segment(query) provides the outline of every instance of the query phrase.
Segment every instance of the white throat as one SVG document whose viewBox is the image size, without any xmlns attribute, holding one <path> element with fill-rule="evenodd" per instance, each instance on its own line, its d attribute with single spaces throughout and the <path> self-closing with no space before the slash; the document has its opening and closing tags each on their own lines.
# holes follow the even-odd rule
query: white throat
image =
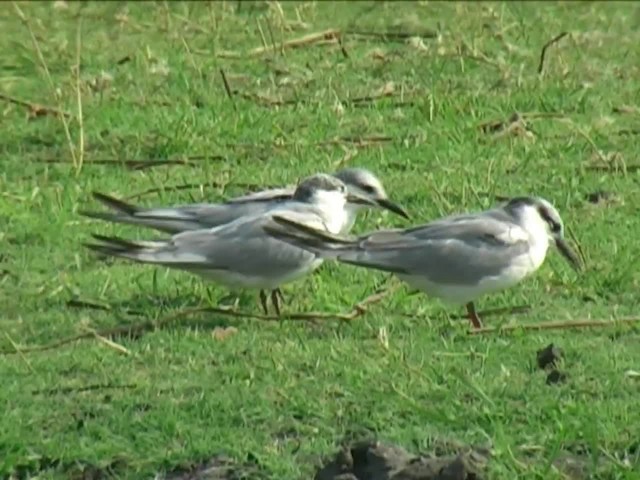
<svg viewBox="0 0 640 480">
<path fill-rule="evenodd" d="M 332 191 L 320 190 L 315 193 L 312 202 L 322 213 L 327 230 L 331 233 L 336 234 L 342 233 L 343 228 L 347 221 L 348 215 L 346 208 L 346 198 L 343 193 L 336 191 Z"/>
<path fill-rule="evenodd" d="M 541 265 L 544 260 L 548 249 L 550 236 L 548 229 L 548 224 L 542 218 L 535 207 L 526 205 L 520 213 L 519 224 L 528 234 L 531 247 L 530 250 L 530 255 L 533 265 L 537 268 Z"/>
<path fill-rule="evenodd" d="M 340 233 L 345 234 L 351 231 L 355 223 L 356 219 L 358 215 L 365 207 L 364 205 L 355 204 L 351 203 L 347 203 L 345 208 L 346 210 L 346 217 Z"/>
</svg>

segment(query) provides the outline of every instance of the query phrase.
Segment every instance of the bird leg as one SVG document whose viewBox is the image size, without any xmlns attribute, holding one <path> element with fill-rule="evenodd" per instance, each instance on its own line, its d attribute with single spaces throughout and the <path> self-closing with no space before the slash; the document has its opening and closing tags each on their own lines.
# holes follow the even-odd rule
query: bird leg
<svg viewBox="0 0 640 480">
<path fill-rule="evenodd" d="M 479 317 L 476 312 L 475 307 L 473 302 L 468 302 L 466 305 L 468 316 L 471 323 L 475 329 L 477 329 L 482 328 L 482 324 Z"/>
<path fill-rule="evenodd" d="M 279 288 L 272 290 L 271 295 L 271 301 L 273 305 L 277 315 L 280 316 L 281 313 L 280 308 L 280 302 L 284 303 L 284 298 Z"/>
<path fill-rule="evenodd" d="M 267 299 L 267 295 L 265 291 L 264 290 L 260 290 L 259 295 L 260 301 L 265 315 L 268 315 Z"/>
<path fill-rule="evenodd" d="M 286 302 L 284 297 L 280 288 L 278 288 L 274 290 L 274 291 L 279 298 L 280 304 L 285 304 Z"/>
</svg>

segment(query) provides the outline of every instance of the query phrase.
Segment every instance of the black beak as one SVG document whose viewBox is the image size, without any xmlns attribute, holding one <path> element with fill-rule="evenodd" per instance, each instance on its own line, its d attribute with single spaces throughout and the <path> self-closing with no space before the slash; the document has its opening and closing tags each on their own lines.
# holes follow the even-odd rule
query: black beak
<svg viewBox="0 0 640 480">
<path fill-rule="evenodd" d="M 376 201 L 379 206 L 405 218 L 405 219 L 409 219 L 410 217 L 409 215 L 403 207 L 389 199 L 382 199 Z"/>
<path fill-rule="evenodd" d="M 570 264 L 576 271 L 580 271 L 582 269 L 582 265 L 577 255 L 569 246 L 564 239 L 560 238 L 556 238 L 555 241 L 557 247 L 560 252 L 567 260 Z"/>
<path fill-rule="evenodd" d="M 357 194 L 352 192 L 348 192 L 346 199 L 348 203 L 359 205 L 372 206 L 377 206 L 377 202 L 365 196 Z"/>
</svg>

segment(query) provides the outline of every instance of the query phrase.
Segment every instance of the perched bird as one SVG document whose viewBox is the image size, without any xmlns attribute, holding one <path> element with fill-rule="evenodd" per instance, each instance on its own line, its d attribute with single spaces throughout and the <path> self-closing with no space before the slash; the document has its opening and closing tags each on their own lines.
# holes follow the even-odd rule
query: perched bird
<svg viewBox="0 0 640 480">
<path fill-rule="evenodd" d="M 354 239 L 346 239 L 297 222 L 293 219 L 274 214 L 272 222 L 265 226 L 265 230 L 274 237 L 312 252 L 325 259 L 334 259 L 340 262 L 393 273 L 412 287 L 451 303 L 466 304 L 467 312 L 473 327 L 480 328 L 481 324 L 473 302 L 480 296 L 513 286 L 538 269 L 545 259 L 551 238 L 562 254 L 577 271 L 581 266 L 579 259 L 565 241 L 563 223 L 557 210 L 543 198 L 520 197 L 512 199 L 500 207 L 477 213 L 448 216 L 423 225 L 409 228 L 374 232 Z"/>
<path fill-rule="evenodd" d="M 300 278 L 316 269 L 323 262 L 317 255 L 269 236 L 262 228 L 272 222 L 271 216 L 276 214 L 300 224 L 334 233 L 339 233 L 348 214 L 346 207 L 347 202 L 357 205 L 373 205 L 374 200 L 348 191 L 344 183 L 335 177 L 323 173 L 306 178 L 299 183 L 291 199 L 283 202 L 268 212 L 244 216 L 234 221 L 213 228 L 188 231 L 177 234 L 165 241 L 133 241 L 98 235 L 93 236 L 100 243 L 90 243 L 85 246 L 99 253 L 128 259 L 136 262 L 154 264 L 187 271 L 231 288 L 254 288 L 260 290 L 260 300 L 264 311 L 268 314 L 266 289 L 271 291 L 271 300 L 276 313 L 280 314 L 279 301 L 281 297 L 280 286 Z"/>
<path fill-rule="evenodd" d="M 108 221 L 148 227 L 171 234 L 214 227 L 228 223 L 242 216 L 263 213 L 291 199 L 295 190 L 295 186 L 266 190 L 234 198 L 228 201 L 216 204 L 202 203 L 196 204 L 145 208 L 133 205 L 102 193 L 94 192 L 92 196 L 112 210 L 107 212 L 79 211 L 81 215 Z M 408 219 L 408 214 L 401 206 L 390 200 L 380 180 L 370 171 L 359 168 L 346 168 L 332 175 L 345 183 L 350 192 L 370 199 L 368 206 L 380 206 Z M 348 202 L 347 213 L 339 233 L 346 233 L 351 230 L 358 214 L 363 207 L 362 203 Z"/>
</svg>

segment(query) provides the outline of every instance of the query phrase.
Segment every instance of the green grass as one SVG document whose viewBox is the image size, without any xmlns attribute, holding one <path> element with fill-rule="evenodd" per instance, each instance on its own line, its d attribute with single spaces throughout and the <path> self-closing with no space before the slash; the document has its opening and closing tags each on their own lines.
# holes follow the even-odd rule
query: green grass
<svg viewBox="0 0 640 480">
<path fill-rule="evenodd" d="M 20 4 L 26 26 L 10 3 L 0 10 L 0 93 L 69 111 L 69 140 L 59 116 L 26 117 L 26 108 L 3 102 L 0 120 L 0 345 L 1 477 L 69 478 L 85 465 L 111 466 L 116 478 L 143 478 L 223 452 L 240 461 L 255 457 L 265 478 L 310 478 L 323 457 L 334 453 L 342 439 L 373 435 L 418 453 L 445 439 L 494 446 L 488 479 L 563 479 L 551 462 L 568 452 L 583 455 L 590 478 L 638 478 L 639 381 L 624 372 L 640 369 L 637 328 L 627 327 L 467 336 L 465 323 L 448 319 L 463 312 L 402 288 L 351 323 L 260 322 L 206 314 L 183 319 L 135 338 L 113 338 L 129 355 L 92 338 L 40 352 L 14 352 L 84 332 L 161 318 L 182 308 L 214 304 L 228 292 L 183 273 L 119 262 L 105 264 L 80 246 L 94 231 L 140 238 L 156 233 L 91 221 L 75 213 L 91 204 L 92 189 L 124 196 L 158 189 L 136 200 L 147 205 L 219 200 L 244 191 L 243 185 L 283 185 L 318 171 L 333 171 L 342 161 L 377 171 L 394 198 L 412 212 L 414 224 L 450 213 L 490 207 L 497 195 L 540 194 L 554 203 L 584 252 L 589 269 L 577 277 L 555 252 L 536 275 L 509 291 L 479 300 L 480 310 L 528 304 L 535 308 L 526 315 L 487 317 L 488 325 L 580 319 L 612 319 L 635 314 L 638 308 L 640 214 L 637 131 L 639 127 L 640 8 L 634 3 L 374 3 L 280 3 L 284 16 L 262 2 L 170 3 L 110 3 Z M 326 264 L 317 274 L 286 287 L 287 311 L 347 311 L 386 280 L 382 273 Z M 276 43 L 330 28 L 375 31 L 438 32 L 420 45 L 345 35 L 345 56 L 338 45 L 311 45 L 248 57 L 242 53 L 263 45 L 258 27 Z M 507 120 L 514 111 L 559 114 L 528 120 L 535 137 L 508 135 L 494 138 L 477 127 L 487 120 Z M 535 364 L 536 351 L 552 342 L 564 349 L 567 383 L 549 386 Z M 389 215 L 371 212 L 356 225 L 357 232 L 409 224 Z M 187 164 L 131 170 L 118 160 L 186 160 Z M 370 95 L 392 81 L 397 96 L 351 105 L 347 99 Z M 391 140 L 367 146 L 327 140 L 382 135 Z M 71 298 L 112 305 L 111 312 L 68 307 Z M 548 48 L 542 76 L 537 71 L 542 45 L 564 30 L 571 34 Z M 211 334 L 216 325 L 235 326 L 238 332 L 221 341 Z M 614 200 L 593 205 L 586 197 L 597 190 L 614 194 Z M 261 104 L 250 95 L 296 102 L 280 107 Z M 82 121 L 78 119 L 77 47 L 79 38 Z M 219 71 L 222 67 L 232 88 L 247 95 L 228 98 Z M 255 294 L 244 295 L 241 309 L 259 312 Z M 223 58 L 225 50 L 241 53 L 239 59 Z M 47 65 L 45 73 L 29 29 Z M 386 328 L 388 348 L 378 338 Z"/>
</svg>

